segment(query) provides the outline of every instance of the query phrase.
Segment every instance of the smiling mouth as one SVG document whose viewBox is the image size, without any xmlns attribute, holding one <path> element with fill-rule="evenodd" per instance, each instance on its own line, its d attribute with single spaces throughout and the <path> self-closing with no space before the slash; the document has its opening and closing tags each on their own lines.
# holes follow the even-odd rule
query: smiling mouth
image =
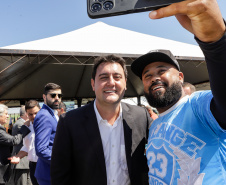
<svg viewBox="0 0 226 185">
<path fill-rule="evenodd" d="M 157 86 L 151 89 L 153 91 L 163 88 L 165 87 L 162 85 L 161 86 Z"/>
<path fill-rule="evenodd" d="M 103 91 L 106 93 L 115 93 L 117 91 L 113 90 L 109 91 L 111 90 L 107 91 Z"/>
</svg>

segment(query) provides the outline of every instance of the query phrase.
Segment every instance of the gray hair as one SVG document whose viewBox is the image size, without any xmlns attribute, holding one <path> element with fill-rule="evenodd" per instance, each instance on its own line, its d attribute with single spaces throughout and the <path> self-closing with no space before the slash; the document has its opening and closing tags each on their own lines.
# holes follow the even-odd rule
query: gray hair
<svg viewBox="0 0 226 185">
<path fill-rule="evenodd" d="M 0 116 L 2 116 L 5 111 L 9 109 L 8 108 L 6 105 L 2 104 L 0 104 Z"/>
<path fill-rule="evenodd" d="M 20 116 L 22 116 L 26 114 L 25 106 L 23 104 L 20 109 Z"/>
</svg>

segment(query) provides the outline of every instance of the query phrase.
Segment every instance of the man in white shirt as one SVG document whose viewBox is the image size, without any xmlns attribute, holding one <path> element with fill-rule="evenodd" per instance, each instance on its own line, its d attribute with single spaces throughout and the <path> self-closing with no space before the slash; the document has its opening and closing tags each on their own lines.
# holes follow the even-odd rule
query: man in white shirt
<svg viewBox="0 0 226 185">
<path fill-rule="evenodd" d="M 13 164 L 18 164 L 23 157 L 28 156 L 29 163 L 30 173 L 31 180 L 33 185 L 38 185 L 36 178 L 34 176 L 37 160 L 38 158 L 36 154 L 35 149 L 34 143 L 35 135 L 33 127 L 33 123 L 36 115 L 40 109 L 40 106 L 38 102 L 34 100 L 29 100 L 25 105 L 25 109 L 29 120 L 28 121 L 24 123 L 30 130 L 31 131 L 23 140 L 23 146 L 20 151 L 17 155 L 10 158 L 9 158 Z"/>
<path fill-rule="evenodd" d="M 107 55 L 109 56 L 97 58 L 94 63 L 91 84 L 92 88 L 96 95 L 96 100 L 80 108 L 68 112 L 60 117 L 55 138 L 52 152 L 51 169 L 51 185 L 67 185 L 71 184 L 88 185 L 140 185 L 147 184 L 146 180 L 145 184 L 143 179 L 147 180 L 147 166 L 146 160 L 144 155 L 147 133 L 151 119 L 145 108 L 131 105 L 121 102 L 126 88 L 127 71 L 125 61 L 120 57 L 113 55 Z"/>
</svg>

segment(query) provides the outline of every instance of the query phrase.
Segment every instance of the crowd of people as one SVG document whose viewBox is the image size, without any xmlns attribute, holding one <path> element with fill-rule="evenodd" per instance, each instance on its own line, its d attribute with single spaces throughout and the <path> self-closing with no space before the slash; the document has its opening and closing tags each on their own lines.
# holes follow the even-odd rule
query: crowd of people
<svg viewBox="0 0 226 185">
<path fill-rule="evenodd" d="M 36 155 L 35 144 L 35 136 L 33 124 L 36 116 L 40 109 L 39 101 L 34 100 L 30 100 L 25 103 L 25 106 L 21 106 L 20 111 L 20 117 L 13 125 L 12 129 L 12 133 L 10 134 L 5 131 L 0 134 L 2 137 L 1 145 L 9 145 L 7 148 L 9 149 L 10 146 L 14 146 L 13 147 L 12 153 L 8 152 L 7 154 L 1 150 L 0 155 L 2 161 L 4 157 L 6 161 L 4 166 L 1 166 L 1 174 L 0 178 L 1 182 L 0 184 L 4 184 L 5 181 L 9 185 L 39 185 L 35 176 L 36 165 L 38 160 L 38 156 Z M 56 111 L 54 108 L 54 112 L 59 116 L 66 112 L 66 106 L 64 103 L 58 101 L 58 105 Z M 4 107 L 0 111 L 0 117 L 5 117 L 5 119 L 1 121 L 1 125 L 7 122 L 8 114 L 7 112 L 8 108 L 4 105 L 0 103 L 0 107 Z M 22 134 L 22 126 L 24 130 L 25 125 L 29 130 L 28 132 L 18 139 L 18 134 Z M 56 84 L 49 83 L 45 86 L 48 87 Z M 46 105 L 51 107 L 51 103 L 45 101 Z M 8 160 L 7 162 L 6 157 Z"/>
<path fill-rule="evenodd" d="M 131 71 L 142 80 L 146 99 L 151 107 L 136 106 L 121 102 L 127 87 L 126 83 L 128 75 L 125 60 L 117 55 L 110 55 L 98 57 L 94 62 L 91 80 L 91 85 L 96 96 L 95 100 L 84 106 L 70 111 L 65 114 L 65 107 L 62 103 L 62 90 L 60 86 L 54 83 L 45 84 L 43 96 L 44 103 L 41 109 L 37 100 L 29 100 L 21 107 L 20 118 L 13 126 L 12 135 L 8 134 L 2 126 L 8 119 L 8 107 L 0 103 L 0 185 L 12 179 L 14 184 L 65 185 L 147 185 L 182 185 L 212 185 L 226 184 L 226 123 L 224 117 L 226 106 L 225 94 L 226 89 L 222 87 L 225 77 L 224 69 L 226 69 L 226 27 L 216 0 L 185 0 L 151 12 L 149 16 L 152 20 L 175 15 L 182 26 L 193 34 L 204 54 L 206 61 L 210 79 L 211 91 L 196 91 L 193 85 L 184 82 L 184 76 L 176 59 L 169 50 L 155 50 L 139 57 L 131 65 Z M 26 160 L 27 164 L 23 164 L 21 160 Z M 11 155 L 10 146 L 14 147 Z M 154 113 L 152 107 L 158 111 Z"/>
</svg>

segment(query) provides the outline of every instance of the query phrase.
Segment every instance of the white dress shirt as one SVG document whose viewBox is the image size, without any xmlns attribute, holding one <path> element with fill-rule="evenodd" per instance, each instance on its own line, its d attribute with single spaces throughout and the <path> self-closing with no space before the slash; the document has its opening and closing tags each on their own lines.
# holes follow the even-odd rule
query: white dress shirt
<svg viewBox="0 0 226 185">
<path fill-rule="evenodd" d="M 55 110 L 51 108 L 46 104 L 44 105 L 48 106 L 53 113 L 58 123 L 59 119 L 59 118 L 57 110 Z"/>
<path fill-rule="evenodd" d="M 28 153 L 28 160 L 32 162 L 37 162 L 38 158 L 35 151 L 35 144 L 34 146 L 35 135 L 32 122 L 30 122 L 30 126 L 27 128 L 29 128 L 31 132 L 25 137 L 23 139 L 23 148 L 22 146 L 21 151 L 24 151 Z"/>
<path fill-rule="evenodd" d="M 57 110 L 54 110 L 54 114 L 58 123 L 59 119 L 59 118 Z"/>
<path fill-rule="evenodd" d="M 103 120 L 98 111 L 96 105 L 96 100 L 94 103 L 94 108 L 100 132 L 103 148 L 104 152 L 106 169 L 107 173 L 107 185 L 130 185 L 130 180 L 127 165 L 124 136 L 123 122 L 122 115 L 122 109 L 120 104 L 120 113 L 113 125 L 111 125 L 106 121 L 108 120 Z"/>
</svg>

